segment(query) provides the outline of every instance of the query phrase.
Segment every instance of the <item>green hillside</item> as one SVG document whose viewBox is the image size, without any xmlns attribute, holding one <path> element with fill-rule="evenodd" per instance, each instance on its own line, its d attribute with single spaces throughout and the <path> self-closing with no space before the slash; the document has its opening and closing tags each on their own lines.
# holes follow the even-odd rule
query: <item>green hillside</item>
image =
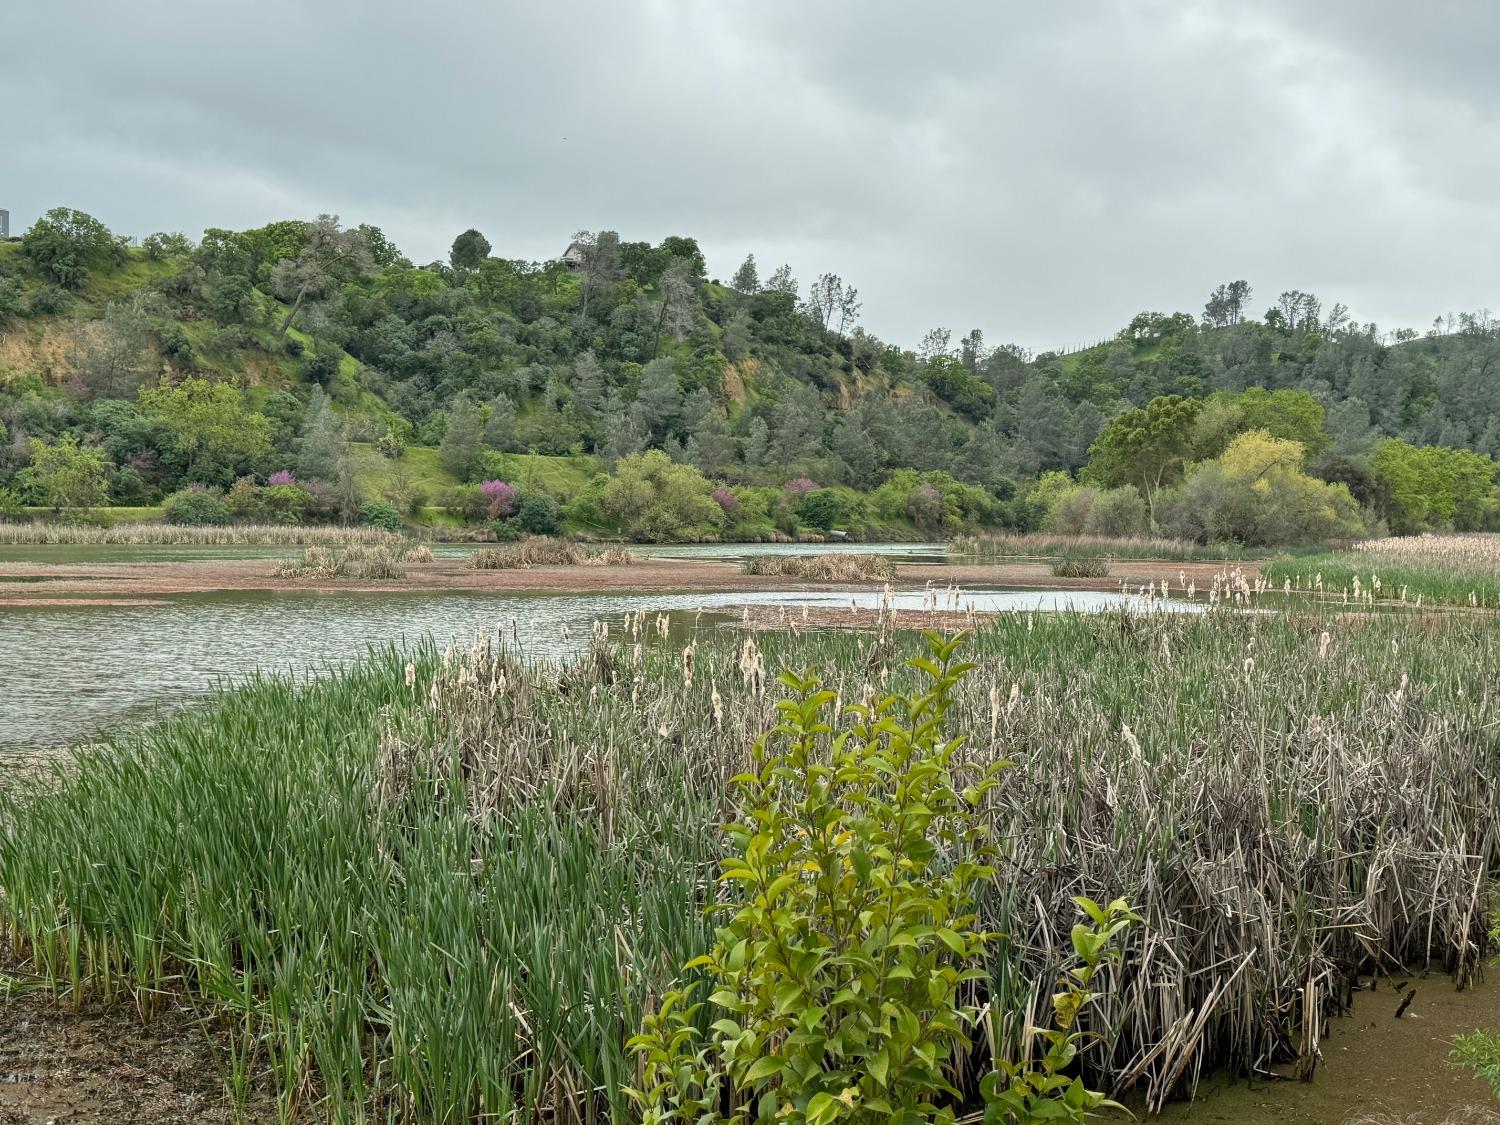
<svg viewBox="0 0 1500 1125">
<path fill-rule="evenodd" d="M 1423 336 L 1357 324 L 1308 293 L 1285 292 L 1257 319 L 1240 281 L 1212 293 L 1202 315 L 1142 313 L 1107 343 L 1067 355 L 988 347 L 979 333 L 930 332 L 915 352 L 884 343 L 858 326 L 858 293 L 831 273 L 801 286 L 784 266 L 763 279 L 752 257 L 726 282 L 711 278 L 692 238 L 628 243 L 613 232 L 586 233 L 560 260 L 535 263 L 504 258 L 475 230 L 458 236 L 449 260 L 415 267 L 374 227 L 287 220 L 249 231 L 119 238 L 86 215 L 58 208 L 0 249 L 0 502 L 12 507 L 151 506 L 190 485 L 241 502 L 230 516 L 349 520 L 370 500 L 408 511 L 489 512 L 474 490 L 487 479 L 542 497 L 573 523 L 627 526 L 641 515 L 604 517 L 596 477 L 653 449 L 692 474 L 687 491 L 716 505 L 680 504 L 672 517 L 683 534 L 913 525 L 935 535 L 981 524 L 1114 527 L 1256 541 L 1269 533 L 1245 514 L 1213 514 L 1255 498 L 1210 487 L 1203 466 L 1234 475 L 1233 440 L 1257 430 L 1300 447 L 1265 454 L 1349 495 L 1307 492 L 1328 533 L 1494 524 L 1493 461 L 1500 445 L 1500 334 L 1487 316 L 1458 317 Z M 304 495 L 259 496 L 263 487 L 298 488 Z M 667 496 L 674 481 L 656 476 L 646 487 Z M 1089 518 L 1097 492 L 1120 493 Z M 1189 416 L 1173 414 L 1176 399 L 1199 404 Z M 1192 477 L 1204 495 L 1181 495 Z"/>
</svg>

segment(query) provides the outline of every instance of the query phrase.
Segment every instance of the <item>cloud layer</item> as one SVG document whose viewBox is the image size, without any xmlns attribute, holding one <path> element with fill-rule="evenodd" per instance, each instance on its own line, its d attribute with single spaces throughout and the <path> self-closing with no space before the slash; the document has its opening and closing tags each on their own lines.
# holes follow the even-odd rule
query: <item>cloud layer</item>
<svg viewBox="0 0 1500 1125">
<path fill-rule="evenodd" d="M 860 288 L 869 329 L 910 346 L 933 324 L 1044 348 L 1100 339 L 1142 309 L 1197 311 L 1211 286 L 1237 276 L 1252 281 L 1257 309 L 1285 288 L 1309 289 L 1385 326 L 1424 326 L 1438 313 L 1500 304 L 1497 111 L 1500 8 L 1486 3 L 1117 1 L 1075 5 L 743 0 L 515 4 L 460 0 L 424 5 L 373 0 L 264 0 L 254 5 L 157 1 L 23 0 L 10 12 L 0 102 L 10 108 L 0 167 L 0 201 L 20 229 L 49 205 L 80 206 L 123 232 L 247 225 L 328 211 L 381 226 L 418 262 L 444 255 L 454 234 L 473 224 L 507 257 L 553 258 L 576 228 L 616 228 L 627 238 L 696 235 L 715 275 L 727 277 L 750 250 L 766 270 L 785 259 L 803 281 L 832 270 Z"/>
</svg>

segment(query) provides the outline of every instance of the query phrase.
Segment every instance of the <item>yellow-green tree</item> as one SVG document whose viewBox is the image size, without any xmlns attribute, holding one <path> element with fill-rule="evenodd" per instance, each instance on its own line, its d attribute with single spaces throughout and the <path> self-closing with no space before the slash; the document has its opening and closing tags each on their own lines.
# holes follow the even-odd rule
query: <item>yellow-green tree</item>
<svg viewBox="0 0 1500 1125">
<path fill-rule="evenodd" d="M 159 419 L 173 433 L 173 458 L 182 465 L 189 480 L 225 485 L 247 470 L 271 448 L 271 423 L 263 415 L 248 408 L 240 390 L 229 383 L 212 383 L 196 375 L 176 385 L 165 378 L 157 385 L 142 391 L 139 399 L 145 412 Z"/>
<path fill-rule="evenodd" d="M 31 463 L 25 473 L 32 492 L 47 505 L 56 510 L 67 507 L 92 507 L 106 504 L 109 498 L 108 467 L 102 447 L 80 445 L 74 435 L 68 433 L 53 443 L 30 438 Z"/>
</svg>

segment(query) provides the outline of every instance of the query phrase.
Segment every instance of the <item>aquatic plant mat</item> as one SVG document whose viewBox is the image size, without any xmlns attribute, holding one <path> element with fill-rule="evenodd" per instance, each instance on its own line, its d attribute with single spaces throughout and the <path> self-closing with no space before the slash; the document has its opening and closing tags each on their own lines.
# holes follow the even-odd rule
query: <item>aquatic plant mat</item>
<svg viewBox="0 0 1500 1125">
<path fill-rule="evenodd" d="M 274 577 L 289 579 L 323 579 L 350 578 L 371 580 L 404 578 L 406 574 L 402 564 L 408 560 L 407 554 L 415 554 L 414 562 L 432 561 L 431 551 L 423 545 L 407 553 L 385 546 L 352 546 L 345 548 L 315 546 L 304 549 L 301 559 L 280 561 L 273 570 Z"/>
<path fill-rule="evenodd" d="M 467 562 L 468 569 L 481 570 L 523 569 L 535 566 L 629 566 L 638 560 L 627 548 L 615 546 L 600 547 L 547 537 L 534 537 L 512 544 L 495 548 L 481 548 L 472 553 Z"/>
<path fill-rule="evenodd" d="M 760 576 L 787 576 L 810 580 L 842 582 L 889 581 L 895 578 L 895 568 L 891 559 L 881 555 L 848 552 L 817 555 L 767 555 L 753 556 L 745 560 L 742 566 L 743 573 Z"/>
<path fill-rule="evenodd" d="M 131 1003 L 149 1018 L 185 1001 L 219 1014 L 232 1093 L 270 1083 L 287 1113 L 459 1122 L 485 1114 L 546 1121 L 629 1120 L 621 1086 L 636 1074 L 624 1042 L 684 963 L 711 941 L 704 913 L 734 798 L 727 779 L 744 768 L 753 739 L 771 723 L 779 667 L 815 667 L 846 702 L 911 682 L 902 660 L 920 649 L 909 634 L 713 633 L 688 650 L 669 646 L 664 622 L 636 615 L 563 670 L 530 667 L 486 643 L 453 655 L 385 653 L 306 685 L 261 678 L 116 745 L 79 751 L 56 777 L 19 779 L 0 801 L 0 910 L 8 946 L 71 1001 Z M 1145 919 L 1083 1023 L 1103 1037 L 1081 1060 L 1090 1081 L 1156 1103 L 1212 1068 L 1313 1070 L 1317 1040 L 1361 973 L 1422 963 L 1469 983 L 1488 950 L 1480 895 L 1500 855 L 1499 623 L 1484 615 L 1293 616 L 1215 611 L 1201 615 L 1007 615 L 981 627 L 954 715 L 974 757 L 1015 761 L 988 805 L 1004 860 L 981 905 L 986 923 L 1007 935 L 977 993 L 989 1016 L 957 1087 L 971 1093 L 995 1056 L 1027 1052 L 1059 966 L 1070 959 L 1071 895 L 1127 896 Z"/>
</svg>

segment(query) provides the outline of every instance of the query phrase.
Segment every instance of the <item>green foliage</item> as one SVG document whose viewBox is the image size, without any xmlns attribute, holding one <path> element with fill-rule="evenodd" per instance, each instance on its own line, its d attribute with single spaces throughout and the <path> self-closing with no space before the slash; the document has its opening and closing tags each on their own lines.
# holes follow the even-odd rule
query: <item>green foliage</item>
<svg viewBox="0 0 1500 1125">
<path fill-rule="evenodd" d="M 972 983 L 985 979 L 984 952 L 995 936 L 979 929 L 973 896 L 994 874 L 995 850 L 981 810 L 1007 761 L 981 768 L 965 763 L 963 737 L 949 737 L 945 722 L 954 690 L 972 666 L 956 658 L 962 639 L 927 634 L 928 654 L 907 663 L 927 680 L 925 687 L 848 707 L 848 718 L 829 712 L 837 696 L 812 673 L 780 677 L 791 697 L 778 703 L 779 722 L 754 746 L 752 771 L 734 779 L 743 794 L 745 815 L 728 829 L 733 852 L 721 865 L 728 917 L 710 951 L 685 966 L 704 975 L 712 992 L 696 1004 L 697 981 L 669 994 L 632 1043 L 644 1062 L 642 1087 L 630 1090 L 648 1122 L 953 1122 L 959 1093 L 953 1078 L 979 1016 Z M 1084 1110 L 1109 1103 L 1057 1074 L 1073 1060 L 1082 1037 L 1071 1030 L 1094 975 L 1130 917 L 1120 902 L 1103 913 L 1089 904 L 1099 924 L 1073 933 L 1080 964 L 1057 1002 L 1058 1022 L 1042 1072 L 1007 1067 L 1005 1088 L 986 1082 L 992 1121 L 1082 1120 Z M 1040 1101 L 1078 1113 L 1046 1112 Z"/>
<path fill-rule="evenodd" d="M 1466 450 L 1414 446 L 1394 438 L 1379 443 L 1372 464 L 1375 481 L 1385 499 L 1383 510 L 1393 532 L 1400 535 L 1441 528 L 1469 531 L 1494 528 L 1500 518 L 1494 487 L 1497 470 L 1494 460 Z"/>
<path fill-rule="evenodd" d="M 90 271 L 104 268 L 121 260 L 119 248 L 108 228 L 92 216 L 80 211 L 60 207 L 49 210 L 30 227 L 21 239 L 23 252 L 41 274 L 63 288 L 77 290 L 87 282 Z"/>
<path fill-rule="evenodd" d="M 367 500 L 361 506 L 359 512 L 359 523 L 363 526 L 375 527 L 391 531 L 401 531 L 404 526 L 404 520 L 400 512 L 391 504 L 381 500 Z"/>
<path fill-rule="evenodd" d="M 491 248 L 489 241 L 477 230 L 470 228 L 455 238 L 450 251 L 450 262 L 455 269 L 467 271 L 477 268 L 489 255 Z"/>
<path fill-rule="evenodd" d="M 142 239 L 141 246 L 150 260 L 157 261 L 188 256 L 194 248 L 191 240 L 182 232 L 155 232 Z"/>
<path fill-rule="evenodd" d="M 1231 540 L 1254 546 L 1304 545 L 1365 536 L 1373 529 L 1346 486 L 1315 479 L 1302 471 L 1303 451 L 1300 444 L 1257 430 L 1236 436 L 1220 458 L 1191 467 L 1183 483 L 1160 498 L 1157 508 L 1159 526 L 1169 534 L 1200 542 Z"/>
<path fill-rule="evenodd" d="M 231 516 L 237 522 L 253 524 L 284 524 L 293 525 L 299 523 L 310 499 L 305 491 L 293 485 L 262 487 L 258 485 L 255 477 L 247 475 L 237 479 L 225 495 L 224 500 Z"/>
<path fill-rule="evenodd" d="M 723 511 L 712 498 L 710 482 L 694 467 L 675 463 L 658 449 L 632 455 L 621 461 L 614 476 L 600 493 L 599 510 L 605 520 L 618 526 L 628 535 L 639 540 L 668 540 L 702 537 L 716 533 L 723 525 Z"/>
<path fill-rule="evenodd" d="M 1483 1030 L 1477 1030 L 1471 1034 L 1455 1036 L 1450 1057 L 1451 1065 L 1471 1071 L 1475 1077 L 1489 1084 L 1496 1098 L 1500 1100 L 1500 1034 Z"/>
<path fill-rule="evenodd" d="M 58 509 L 68 507 L 92 507 L 107 504 L 109 497 L 108 469 L 104 448 L 80 445 L 73 434 L 65 434 L 55 442 L 47 442 L 34 438 L 30 439 L 31 464 L 24 472 L 23 483 L 42 504 Z"/>
<path fill-rule="evenodd" d="M 198 487 L 189 487 L 167 497 L 162 504 L 162 517 L 166 523 L 181 526 L 197 527 L 220 526 L 229 524 L 232 512 L 225 500 L 209 490 Z"/>
<path fill-rule="evenodd" d="M 984 419 L 991 412 L 995 395 L 992 388 L 977 377 L 955 357 L 950 355 L 938 355 L 929 360 L 923 370 L 923 378 L 937 396 L 961 413 L 975 420 Z"/>
<path fill-rule="evenodd" d="M 524 490 L 511 521 L 519 530 L 527 534 L 542 536 L 556 535 L 561 529 L 561 517 L 557 503 L 549 496 L 537 490 Z"/>
<path fill-rule="evenodd" d="M 844 506 L 837 492 L 829 488 L 821 488 L 808 493 L 801 498 L 797 506 L 797 515 L 799 520 L 808 527 L 823 531 L 831 530 L 844 514 Z"/>
<path fill-rule="evenodd" d="M 713 990 L 708 999 L 714 1018 L 705 1047 L 697 1048 L 686 1022 L 695 1016 L 691 990 L 673 994 L 634 1042 L 646 1063 L 639 1099 L 647 1122 L 708 1120 L 825 1123 L 842 1120 L 952 1121 L 952 1110 L 937 1105 L 956 1096 L 951 1074 L 954 1060 L 967 1049 L 978 1010 L 964 999 L 970 982 L 983 978 L 983 953 L 992 936 L 978 930 L 973 905 L 975 888 L 993 875 L 994 850 L 978 809 L 1006 762 L 977 771 L 961 764 L 962 738 L 949 738 L 944 728 L 952 692 L 969 667 L 954 656 L 961 641 L 929 637 L 930 656 L 910 662 L 931 679 L 926 690 L 850 707 L 851 723 L 827 714 L 837 695 L 811 674 L 781 676 L 792 698 L 778 704 L 779 724 L 754 747 L 754 771 L 739 777 L 747 815 L 728 830 L 735 854 L 722 865 L 731 913 L 712 950 L 686 967 L 703 970 Z M 721 1119 L 715 1110 L 726 1095 L 736 1110 Z"/>
<path fill-rule="evenodd" d="M 166 426 L 173 438 L 170 455 L 180 463 L 187 478 L 198 482 L 226 484 L 251 466 L 270 449 L 271 426 L 265 416 L 249 409 L 240 390 L 229 383 L 212 383 L 197 375 L 175 385 L 165 378 L 155 386 L 142 390 L 139 397 L 143 410 Z"/>
<path fill-rule="evenodd" d="M 1046 1048 L 1037 1067 L 1006 1061 L 1001 1070 L 986 1076 L 981 1087 L 985 1102 L 984 1125 L 1041 1125 L 1046 1122 L 1084 1122 L 1094 1115 L 1093 1110 L 1123 1108 L 1101 1094 L 1088 1090 L 1080 1078 L 1067 1075 L 1082 1050 L 1098 1036 L 1076 1030 L 1078 1016 L 1098 995 L 1093 986 L 1099 971 L 1119 958 L 1118 942 L 1132 922 L 1140 920 L 1120 898 L 1102 907 L 1084 896 L 1073 900 L 1084 912 L 1089 922 L 1074 924 L 1069 935 L 1077 962 L 1064 973 L 1052 998 L 1053 1027 L 1040 1030 L 1040 1038 Z"/>
<path fill-rule="evenodd" d="M 449 413 L 443 437 L 439 447 L 439 454 L 443 467 L 461 482 L 471 480 L 479 468 L 479 459 L 483 449 L 483 421 L 479 410 L 467 396 L 460 396 Z"/>
<path fill-rule="evenodd" d="M 1148 497 L 1177 478 L 1191 453 L 1193 427 L 1202 405 L 1199 400 L 1173 395 L 1154 399 L 1144 408 L 1127 410 L 1110 421 L 1090 448 L 1089 477 L 1110 486 L 1133 485 Z"/>
<path fill-rule="evenodd" d="M 395 427 L 389 429 L 380 437 L 376 443 L 377 448 L 382 456 L 393 461 L 399 461 L 407 449 L 407 440 Z"/>
</svg>

